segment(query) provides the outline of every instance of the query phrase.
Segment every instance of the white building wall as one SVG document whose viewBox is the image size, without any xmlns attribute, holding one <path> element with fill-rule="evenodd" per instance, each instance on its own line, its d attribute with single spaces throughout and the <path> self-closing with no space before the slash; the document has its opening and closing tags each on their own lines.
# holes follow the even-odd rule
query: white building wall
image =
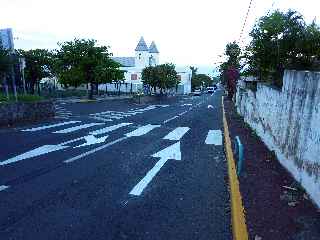
<svg viewBox="0 0 320 240">
<path fill-rule="evenodd" d="M 135 51 L 135 68 L 136 68 L 142 69 L 149 65 L 149 52 L 147 51 Z"/>
<path fill-rule="evenodd" d="M 259 84 L 256 92 L 238 87 L 236 98 L 237 111 L 243 116 L 245 121 L 254 129 L 268 147 L 269 149 L 274 150 L 280 162 L 306 190 L 315 203 L 320 207 L 320 121 L 320 73 L 301 71 L 285 71 L 283 86 L 281 91 Z"/>
</svg>

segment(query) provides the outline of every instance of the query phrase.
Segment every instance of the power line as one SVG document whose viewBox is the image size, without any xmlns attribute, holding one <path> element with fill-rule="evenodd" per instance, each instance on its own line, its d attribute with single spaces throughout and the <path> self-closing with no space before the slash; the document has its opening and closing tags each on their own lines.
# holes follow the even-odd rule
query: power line
<svg viewBox="0 0 320 240">
<path fill-rule="evenodd" d="M 275 4 L 275 1 L 274 0 L 271 7 L 268 11 L 267 14 L 268 16 L 270 12 L 273 8 Z"/>
<path fill-rule="evenodd" d="M 241 33 L 240 31 L 240 36 L 238 41 L 240 44 L 240 42 L 242 38 L 243 33 L 246 25 L 249 14 L 252 4 L 253 0 L 250 0 L 250 1 L 247 12 L 245 18 L 242 28 Z"/>
</svg>

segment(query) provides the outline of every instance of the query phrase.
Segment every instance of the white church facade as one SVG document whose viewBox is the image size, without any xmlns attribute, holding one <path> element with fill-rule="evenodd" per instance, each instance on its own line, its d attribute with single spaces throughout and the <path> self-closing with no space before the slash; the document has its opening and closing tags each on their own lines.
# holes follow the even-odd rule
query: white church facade
<svg viewBox="0 0 320 240">
<path fill-rule="evenodd" d="M 132 57 L 113 57 L 113 60 L 121 64 L 122 67 L 120 69 L 125 71 L 125 77 L 124 84 L 121 84 L 120 89 L 121 92 L 134 92 L 143 91 L 143 83 L 141 78 L 142 70 L 146 67 L 151 66 L 155 66 L 159 64 L 159 54 L 160 54 L 154 41 L 148 47 L 143 37 L 142 36 L 135 49 L 135 55 Z M 180 82 L 178 86 L 177 93 L 180 94 L 187 94 L 191 92 L 191 72 L 189 68 L 182 68 L 176 67 L 176 71 L 177 71 Z M 117 91 L 114 84 L 108 84 L 107 87 L 109 91 Z M 98 87 L 102 90 L 105 90 L 105 84 L 100 84 L 102 85 Z"/>
</svg>

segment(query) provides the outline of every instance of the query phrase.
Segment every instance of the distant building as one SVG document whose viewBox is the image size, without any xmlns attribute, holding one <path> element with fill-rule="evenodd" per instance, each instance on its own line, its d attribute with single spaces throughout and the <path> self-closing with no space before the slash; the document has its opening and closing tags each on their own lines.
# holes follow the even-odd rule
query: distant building
<svg viewBox="0 0 320 240">
<path fill-rule="evenodd" d="M 14 49 L 14 45 L 13 38 L 12 29 L 10 28 L 6 28 L 8 29 L 0 29 L 0 46 L 1 46 L 5 49 L 9 50 L 13 50 Z"/>
<path fill-rule="evenodd" d="M 125 80 L 121 87 L 121 91 L 126 92 L 132 91 L 136 92 L 143 89 L 143 83 L 141 77 L 142 70 L 146 67 L 159 65 L 159 51 L 154 41 L 148 47 L 143 37 L 141 37 L 135 49 L 135 55 L 131 57 L 113 57 L 113 61 L 114 60 L 122 65 L 121 70 L 125 70 Z M 176 68 L 180 82 L 178 89 L 178 93 L 182 94 L 186 94 L 191 92 L 191 72 L 189 68 Z M 108 89 L 111 91 L 115 91 L 113 84 L 108 84 Z M 102 84 L 99 89 L 104 89 L 106 84 Z"/>
</svg>

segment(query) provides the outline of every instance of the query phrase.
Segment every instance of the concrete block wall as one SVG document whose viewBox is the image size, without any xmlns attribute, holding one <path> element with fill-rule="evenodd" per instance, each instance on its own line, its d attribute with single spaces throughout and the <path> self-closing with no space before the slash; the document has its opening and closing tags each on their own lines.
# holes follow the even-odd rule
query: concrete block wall
<svg viewBox="0 0 320 240">
<path fill-rule="evenodd" d="M 282 89 L 278 90 L 262 84 L 258 84 L 256 92 L 239 87 L 236 96 L 236 104 L 238 113 L 243 116 L 245 121 L 252 127 L 266 144 L 270 150 L 274 150 L 280 162 L 306 190 L 314 202 L 320 207 L 320 72 L 298 71 L 285 71 Z"/>
<path fill-rule="evenodd" d="M 52 101 L 40 101 L 42 102 L 28 103 L 16 103 L 0 104 L 0 126 L 5 126 L 22 122 L 26 122 L 38 120 L 45 119 L 55 116 L 55 111 L 54 106 Z"/>
</svg>

